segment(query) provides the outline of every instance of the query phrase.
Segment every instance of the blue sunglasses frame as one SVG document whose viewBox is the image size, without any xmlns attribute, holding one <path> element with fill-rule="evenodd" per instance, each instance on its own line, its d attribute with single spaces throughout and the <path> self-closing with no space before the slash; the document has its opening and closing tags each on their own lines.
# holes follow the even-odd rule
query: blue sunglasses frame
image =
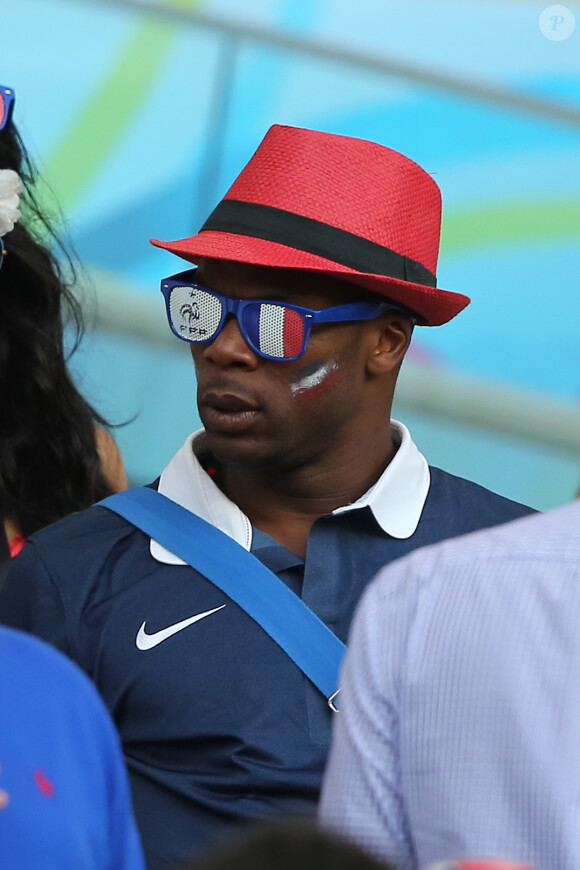
<svg viewBox="0 0 580 870">
<path fill-rule="evenodd" d="M 235 316 L 241 333 L 248 346 L 260 357 L 279 362 L 290 362 L 299 358 L 304 354 L 310 335 L 311 327 L 315 324 L 370 320 L 379 316 L 388 311 L 399 311 L 406 313 L 404 309 L 388 301 L 350 303 L 319 310 L 307 308 L 276 300 L 260 299 L 241 300 L 228 297 L 212 289 L 191 280 L 197 270 L 187 270 L 162 280 L 160 289 L 164 297 L 169 326 L 176 337 L 191 344 L 201 345 L 209 343 L 216 339 L 223 329 L 229 315 Z M 296 311 L 302 318 L 304 326 L 303 343 L 300 352 L 290 357 L 273 356 L 262 351 L 256 344 L 248 333 L 243 318 L 244 309 L 257 304 L 265 304 L 278 306 Z M 210 338 L 199 340 L 189 338 L 179 333 L 174 327 L 171 316 L 170 300 L 172 292 L 177 287 L 203 290 L 219 300 L 222 309 L 220 321 L 216 329 Z"/>
<path fill-rule="evenodd" d="M 0 97 L 3 108 L 3 112 L 0 118 L 0 130 L 4 129 L 10 121 L 11 118 L 15 100 L 15 94 L 13 89 L 0 85 Z"/>
</svg>

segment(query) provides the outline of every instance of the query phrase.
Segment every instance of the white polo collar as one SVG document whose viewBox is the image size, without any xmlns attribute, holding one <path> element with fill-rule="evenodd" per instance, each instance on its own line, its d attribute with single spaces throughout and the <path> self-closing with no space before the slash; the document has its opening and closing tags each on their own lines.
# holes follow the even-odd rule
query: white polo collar
<svg viewBox="0 0 580 870">
<path fill-rule="evenodd" d="M 395 455 L 377 482 L 357 501 L 333 510 L 334 515 L 368 506 L 383 531 L 393 537 L 401 539 L 409 538 L 417 528 L 430 485 L 430 474 L 427 462 L 414 443 L 407 428 L 400 422 L 392 419 L 391 426 L 395 443 L 399 445 Z M 202 467 L 194 453 L 200 445 L 204 434 L 203 428 L 191 434 L 161 474 L 159 492 L 198 515 L 230 536 L 247 550 L 251 549 L 252 527 L 249 519 L 234 503 L 223 494 Z M 168 564 L 185 564 L 181 559 L 152 539 L 150 543 L 150 553 L 156 560 Z"/>
</svg>

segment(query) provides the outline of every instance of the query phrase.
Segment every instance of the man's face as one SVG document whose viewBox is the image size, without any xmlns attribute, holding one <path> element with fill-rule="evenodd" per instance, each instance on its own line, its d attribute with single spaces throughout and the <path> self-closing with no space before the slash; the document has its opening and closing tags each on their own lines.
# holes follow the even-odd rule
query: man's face
<svg viewBox="0 0 580 870">
<path fill-rule="evenodd" d="M 353 424 L 369 402 L 366 393 L 366 359 L 372 322 L 314 325 L 304 355 L 293 362 L 267 360 L 256 354 L 242 337 L 236 318 L 230 317 L 219 335 L 206 345 L 192 345 L 191 350 L 197 374 L 199 414 L 206 430 L 210 449 L 219 461 L 275 471 L 292 470 L 312 463 L 338 445 L 345 445 L 354 431 Z M 293 270 L 280 270 L 212 260 L 200 262 L 196 280 L 201 284 L 232 298 L 281 301 L 315 309 L 320 309 L 366 298 L 363 290 L 334 279 Z"/>
</svg>

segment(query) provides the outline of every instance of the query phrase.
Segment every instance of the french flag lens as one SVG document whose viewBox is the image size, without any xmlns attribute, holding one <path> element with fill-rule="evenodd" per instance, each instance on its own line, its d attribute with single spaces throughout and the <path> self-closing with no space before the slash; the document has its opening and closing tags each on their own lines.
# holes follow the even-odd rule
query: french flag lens
<svg viewBox="0 0 580 870">
<path fill-rule="evenodd" d="M 220 325 L 222 314 L 222 305 L 219 299 L 212 294 L 195 286 L 177 286 L 172 289 L 169 304 L 171 325 L 175 333 L 180 337 L 190 342 L 202 342 L 210 340 Z"/>
<path fill-rule="evenodd" d="M 260 351 L 270 357 L 282 359 L 295 357 L 301 353 L 304 343 L 305 329 L 304 322 L 301 315 L 292 309 L 278 304 L 261 303 L 257 308 L 259 308 L 258 324 L 258 338 L 257 345 Z"/>
</svg>

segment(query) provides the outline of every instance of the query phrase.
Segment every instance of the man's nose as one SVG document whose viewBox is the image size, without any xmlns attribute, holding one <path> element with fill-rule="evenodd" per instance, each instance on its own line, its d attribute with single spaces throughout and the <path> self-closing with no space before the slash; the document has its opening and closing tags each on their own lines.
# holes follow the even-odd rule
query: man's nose
<svg viewBox="0 0 580 870">
<path fill-rule="evenodd" d="M 226 367 L 231 365 L 255 368 L 260 358 L 249 346 L 241 333 L 237 319 L 234 315 L 229 315 L 223 328 L 216 338 L 204 348 L 203 355 L 207 359 L 222 367 Z"/>
</svg>

